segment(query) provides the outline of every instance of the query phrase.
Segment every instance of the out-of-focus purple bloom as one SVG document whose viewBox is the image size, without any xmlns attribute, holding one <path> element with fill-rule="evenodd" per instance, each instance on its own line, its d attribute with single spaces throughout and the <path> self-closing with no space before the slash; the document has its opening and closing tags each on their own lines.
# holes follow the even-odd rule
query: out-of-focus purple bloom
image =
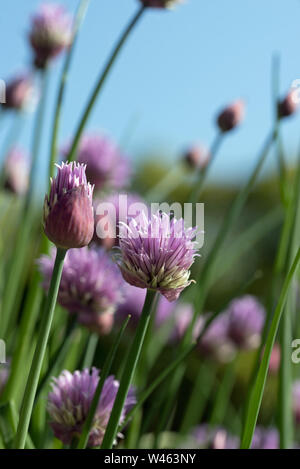
<svg viewBox="0 0 300 469">
<path fill-rule="evenodd" d="M 79 248 L 88 245 L 92 239 L 94 232 L 94 214 L 92 202 L 93 188 L 87 181 L 85 169 L 87 168 L 82 164 L 72 163 L 68 164 L 62 163 L 61 167 L 57 165 L 58 173 L 55 179 L 51 181 L 50 195 L 45 197 L 44 210 L 44 227 L 47 237 L 58 247 L 66 249 L 75 248 Z"/>
<path fill-rule="evenodd" d="M 183 219 L 170 218 L 166 213 L 159 213 L 148 216 L 144 213 L 137 220 L 132 219 L 126 224 L 120 226 L 120 237 L 117 261 L 125 280 L 130 284 L 137 287 L 157 290 L 170 301 L 176 300 L 184 288 L 191 283 L 189 270 L 194 261 L 196 255 L 196 244 L 193 240 L 196 234 L 196 229 L 191 228 L 185 229 Z"/>
<path fill-rule="evenodd" d="M 185 1 L 183 0 L 140 0 L 143 5 L 147 7 L 158 8 L 170 8 L 174 6 L 175 6 L 175 4 L 183 3 Z"/>
<path fill-rule="evenodd" d="M 243 100 L 238 100 L 233 103 L 227 107 L 218 115 L 217 122 L 219 129 L 223 132 L 227 132 L 233 129 L 239 125 L 244 118 L 245 106 Z"/>
<path fill-rule="evenodd" d="M 283 118 L 288 117 L 292 115 L 298 110 L 299 104 L 299 98 L 298 93 L 299 95 L 298 89 L 291 89 L 288 93 L 284 98 L 284 99 L 278 102 L 278 116 L 280 119 Z"/>
<path fill-rule="evenodd" d="M 277 429 L 273 428 L 264 428 L 260 426 L 257 426 L 254 433 L 252 442 L 251 447 L 251 449 L 279 449 L 279 435 Z"/>
<path fill-rule="evenodd" d="M 192 436 L 195 440 L 196 444 L 199 449 L 238 449 L 239 445 L 239 438 L 236 437 L 229 434 L 226 429 L 222 428 L 223 427 L 212 428 L 207 424 L 203 424 L 196 427 L 192 432 Z"/>
<path fill-rule="evenodd" d="M 189 168 L 194 169 L 204 169 L 207 165 L 210 159 L 210 154 L 207 148 L 206 148 L 202 145 L 195 145 L 191 147 L 184 153 L 183 158 L 184 162 L 187 164 Z"/>
<path fill-rule="evenodd" d="M 19 111 L 23 111 L 30 110 L 35 104 L 37 97 L 34 86 L 33 77 L 29 74 L 23 74 L 16 77 L 9 81 L 6 87 L 5 104 L 4 102 L 3 109 Z"/>
<path fill-rule="evenodd" d="M 296 380 L 293 384 L 292 393 L 292 401 L 293 411 L 296 423 L 299 424 L 300 424 L 300 380 Z"/>
<path fill-rule="evenodd" d="M 87 165 L 86 173 L 89 181 L 94 184 L 96 190 L 111 189 L 109 190 L 119 189 L 128 185 L 131 173 L 131 169 L 128 158 L 124 155 L 114 141 L 103 135 L 93 134 L 86 134 L 81 140 L 78 151 L 78 162 Z M 70 150 L 70 145 L 67 145 L 61 152 L 66 159 Z"/>
<path fill-rule="evenodd" d="M 47 66 L 48 62 L 57 56 L 66 48 L 70 46 L 72 39 L 72 18 L 66 11 L 63 6 L 51 3 L 47 3 L 41 5 L 36 13 L 33 17 L 29 37 L 30 43 L 34 52 L 34 63 L 37 68 L 43 69 Z"/>
<path fill-rule="evenodd" d="M 129 284 L 125 284 L 124 301 L 118 306 L 115 317 L 118 322 L 122 322 L 131 314 L 131 318 L 129 323 L 129 327 L 136 327 L 140 318 L 146 295 L 146 290 L 139 288 L 133 286 Z M 175 305 L 171 303 L 164 297 L 160 297 L 158 303 L 156 311 L 155 326 L 159 327 L 166 321 L 170 318 L 176 307 L 176 303 Z"/>
<path fill-rule="evenodd" d="M 4 167 L 5 179 L 5 188 L 13 193 L 18 195 L 22 195 L 26 193 L 28 187 L 29 177 L 29 164 L 27 156 L 23 151 L 16 147 L 13 147 L 9 152 L 6 159 Z"/>
<path fill-rule="evenodd" d="M 229 362 L 234 358 L 236 350 L 232 342 L 228 336 L 228 315 L 221 314 L 215 318 L 208 327 L 201 338 L 198 344 L 198 349 L 201 354 L 206 357 L 222 362 Z M 199 317 L 202 322 L 200 329 L 200 334 L 203 329 L 206 321 L 205 318 L 208 319 L 210 314 L 206 314 L 205 317 Z"/>
<path fill-rule="evenodd" d="M 193 312 L 194 310 L 192 305 L 187 303 L 180 303 L 175 307 L 174 318 L 174 325 L 170 340 L 173 342 L 180 342 L 183 338 L 186 332 L 188 327 L 192 320 L 193 316 Z M 196 322 L 193 332 L 193 338 L 196 339 L 201 331 L 202 324 L 202 320 L 200 317 Z"/>
<path fill-rule="evenodd" d="M 8 363 L 4 364 L 0 364 L 0 397 L 5 387 L 9 377 L 10 371 L 10 364 Z"/>
<path fill-rule="evenodd" d="M 256 298 L 250 295 L 246 295 L 242 297 L 234 300 L 229 305 L 227 310 L 224 314 L 228 314 L 228 334 L 232 341 L 240 348 L 247 349 L 256 348 L 260 344 L 262 328 L 263 328 L 265 317 L 265 311 L 262 305 L 258 302 Z"/>
<path fill-rule="evenodd" d="M 272 350 L 270 359 L 269 364 L 269 372 L 272 374 L 276 374 L 278 371 L 280 366 L 281 356 L 281 352 L 280 345 L 277 343 L 275 343 Z"/>
<path fill-rule="evenodd" d="M 49 394 L 48 399 L 48 410 L 50 417 L 50 423 L 56 437 L 61 440 L 64 444 L 71 444 L 74 438 L 80 437 L 82 429 L 88 414 L 99 380 L 99 370 L 93 368 L 92 370 L 86 369 L 82 371 L 76 371 L 72 374 L 68 371 L 63 371 L 58 378 L 54 378 L 52 384 L 52 390 Z M 109 376 L 105 381 L 89 438 L 88 445 L 90 447 L 100 446 L 106 429 L 119 386 L 119 382 L 115 380 L 113 376 Z M 136 402 L 134 389 L 130 388 L 121 416 L 120 423 L 124 420 L 126 414 Z"/>
<path fill-rule="evenodd" d="M 94 201 L 95 223 L 94 241 L 108 249 L 119 244 L 119 226 L 120 222 L 127 223 L 130 218 L 136 218 L 144 211 L 148 214 L 148 207 L 139 195 L 130 193 L 124 194 L 115 193 L 103 198 L 98 198 Z"/>
<path fill-rule="evenodd" d="M 68 252 L 65 259 L 58 297 L 59 304 L 65 308 L 71 313 L 78 315 L 78 321 L 91 329 L 101 333 L 109 331 L 112 325 L 113 318 L 113 314 L 118 305 L 123 301 L 123 290 L 125 283 L 117 267 L 106 252 L 101 247 L 94 247 L 88 248 L 86 247 L 81 249 L 73 249 Z M 39 261 L 39 266 L 43 276 L 43 286 L 47 291 L 50 284 L 54 263 L 54 250 L 51 256 L 42 256 Z"/>
</svg>

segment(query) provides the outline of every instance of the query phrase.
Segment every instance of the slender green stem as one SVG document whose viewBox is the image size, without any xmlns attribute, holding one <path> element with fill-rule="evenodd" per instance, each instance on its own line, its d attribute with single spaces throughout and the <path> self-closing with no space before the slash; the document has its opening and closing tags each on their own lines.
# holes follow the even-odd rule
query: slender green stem
<svg viewBox="0 0 300 469">
<path fill-rule="evenodd" d="M 109 373 L 115 356 L 121 340 L 128 323 L 130 319 L 129 315 L 124 322 L 117 336 L 115 341 L 112 346 L 103 366 L 103 370 L 101 371 L 100 378 L 88 415 L 82 430 L 80 438 L 76 449 L 85 449 L 88 443 L 89 436 L 96 411 L 98 406 L 105 381 Z"/>
<path fill-rule="evenodd" d="M 92 110 L 102 88 L 105 83 L 108 76 L 122 48 L 130 34 L 133 29 L 138 22 L 145 10 L 145 7 L 142 5 L 132 19 L 129 24 L 121 35 L 109 58 L 107 63 L 104 68 L 94 89 L 86 107 L 83 114 L 74 137 L 71 149 L 68 156 L 68 161 L 73 161 L 76 159 L 76 155 L 79 143 L 83 132 L 90 116 Z"/>
<path fill-rule="evenodd" d="M 81 0 L 79 5 L 74 24 L 73 34 L 73 38 L 71 46 L 66 56 L 60 82 L 60 85 L 57 98 L 52 133 L 50 154 L 49 163 L 49 179 L 53 177 L 55 168 L 54 163 L 56 162 L 57 154 L 57 147 L 58 135 L 61 118 L 62 107 L 64 99 L 66 89 L 66 85 L 69 77 L 69 71 L 72 60 L 74 53 L 79 31 L 85 17 L 90 0 Z"/>
<path fill-rule="evenodd" d="M 212 426 L 217 425 L 222 425 L 226 412 L 235 380 L 235 361 L 230 362 L 232 363 L 227 364 L 223 375 L 219 384 L 217 393 L 213 408 L 211 414 L 210 423 Z"/>
<path fill-rule="evenodd" d="M 244 424 L 241 442 L 241 448 L 246 449 L 250 448 L 262 399 L 272 350 L 274 344 L 280 321 L 283 309 L 285 305 L 291 282 L 300 262 L 300 248 L 299 248 L 291 268 L 285 279 L 278 303 L 275 311 L 267 338 L 264 352 L 262 360 L 253 389 L 250 396 L 248 408 L 246 414 L 245 424 Z"/>
<path fill-rule="evenodd" d="M 224 133 L 219 132 L 216 136 L 213 142 L 209 153 L 210 157 L 208 164 L 203 168 L 198 171 L 198 177 L 195 183 L 189 198 L 189 203 L 195 203 L 198 201 L 203 190 L 204 184 L 206 180 L 209 171 L 215 159 L 223 141 Z"/>
<path fill-rule="evenodd" d="M 111 449 L 117 434 L 120 419 L 123 407 L 135 372 L 142 348 L 144 339 L 148 328 L 149 322 L 156 296 L 156 292 L 149 290 L 148 289 L 143 309 L 132 345 L 129 352 L 125 365 L 120 382 L 120 386 L 115 401 L 110 418 L 104 437 L 102 445 L 102 449 Z"/>
<path fill-rule="evenodd" d="M 52 277 L 50 286 L 40 328 L 36 347 L 29 375 L 24 393 L 20 414 L 20 419 L 16 436 L 14 448 L 23 449 L 24 447 L 31 417 L 34 401 L 45 353 L 50 332 L 53 319 L 56 302 L 62 273 L 64 260 L 67 250 L 57 249 L 57 252 Z"/>
<path fill-rule="evenodd" d="M 93 363 L 98 343 L 99 339 L 99 335 L 96 333 L 92 333 L 89 338 L 86 351 L 84 356 L 83 363 L 82 365 L 83 369 L 91 367 Z"/>
</svg>

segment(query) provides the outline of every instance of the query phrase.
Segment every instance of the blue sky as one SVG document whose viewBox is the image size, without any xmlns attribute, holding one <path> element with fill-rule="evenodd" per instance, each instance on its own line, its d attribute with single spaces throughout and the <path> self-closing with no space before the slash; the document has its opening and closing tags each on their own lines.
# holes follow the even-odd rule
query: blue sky
<svg viewBox="0 0 300 469">
<path fill-rule="evenodd" d="M 227 138 L 212 171 L 212 177 L 232 181 L 244 176 L 249 169 L 271 125 L 272 114 L 271 101 L 271 59 L 275 52 L 281 55 L 281 92 L 285 93 L 294 79 L 300 78 L 299 24 L 300 0 L 188 0 L 186 4 L 171 12 L 149 10 L 130 38 L 119 59 L 89 122 L 90 130 L 105 129 L 119 141 L 129 127 L 134 129 L 126 149 L 133 160 L 138 161 L 144 153 L 160 148 L 164 156 L 171 160 L 177 158 L 183 148 L 199 140 L 209 145 L 215 134 L 214 118 L 219 109 L 236 98 L 243 97 L 247 103 L 247 115 L 243 126 Z M 71 78 L 68 87 L 61 131 L 61 143 L 72 135 L 90 90 L 117 36 L 138 6 L 138 0 L 92 0 L 81 34 L 73 64 Z M 5 79 L 30 65 L 30 52 L 26 39 L 30 15 L 41 2 L 36 0 L 11 0 L 1 7 L 0 27 L 2 58 L 0 65 L 0 78 Z M 47 159 L 53 102 L 62 60 L 53 66 L 47 120 L 43 138 L 42 161 Z M 284 141 L 291 159 L 298 147 L 300 123 L 298 116 L 283 124 Z M 31 120 L 26 123 L 21 139 L 23 144 L 30 149 Z M 78 0 L 60 0 L 68 9 L 75 11 Z"/>
</svg>

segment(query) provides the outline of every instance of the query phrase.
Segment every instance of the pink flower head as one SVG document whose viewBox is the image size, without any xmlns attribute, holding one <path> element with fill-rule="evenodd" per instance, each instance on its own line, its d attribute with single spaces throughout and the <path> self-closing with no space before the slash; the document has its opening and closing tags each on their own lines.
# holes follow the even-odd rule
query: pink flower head
<svg viewBox="0 0 300 469">
<path fill-rule="evenodd" d="M 23 151 L 16 147 L 13 147 L 9 152 L 4 166 L 5 178 L 5 188 L 17 195 L 24 195 L 27 191 L 29 179 L 29 167 L 27 155 Z"/>
<path fill-rule="evenodd" d="M 227 132 L 235 128 L 240 124 L 244 117 L 245 109 L 245 105 L 242 100 L 238 100 L 233 103 L 225 108 L 219 115 L 217 119 L 217 123 L 219 128 L 222 132 Z"/>
<path fill-rule="evenodd" d="M 78 162 L 86 165 L 86 172 L 88 180 L 94 185 L 96 190 L 101 190 L 108 189 L 112 190 L 119 189 L 126 186 L 129 183 L 131 171 L 130 165 L 128 159 L 121 151 L 114 141 L 105 136 L 96 134 L 91 134 L 89 135 L 85 135 L 81 140 L 78 151 Z M 70 147 L 68 144 L 62 151 L 64 157 L 68 157 Z"/>
<path fill-rule="evenodd" d="M 29 109 L 34 103 L 36 99 L 34 84 L 32 76 L 28 74 L 23 74 L 14 78 L 7 83 L 6 90 L 6 101 L 3 106 L 4 109 L 22 111 Z"/>
<path fill-rule="evenodd" d="M 209 162 L 210 158 L 210 154 L 208 150 L 202 145 L 195 145 L 191 147 L 184 153 L 183 158 L 189 168 L 194 169 L 202 169 L 206 167 Z"/>
<path fill-rule="evenodd" d="M 51 181 L 50 195 L 45 197 L 44 208 L 44 227 L 47 237 L 58 247 L 66 249 L 83 247 L 89 244 L 93 236 L 94 230 L 94 215 L 92 202 L 93 188 L 87 181 L 85 172 L 86 166 L 78 163 L 72 163 L 68 164 L 62 163 L 62 166 L 57 165 L 58 173 L 55 179 Z"/>
<path fill-rule="evenodd" d="M 58 296 L 58 302 L 72 314 L 76 314 L 79 322 L 90 329 L 97 332 L 101 335 L 109 333 L 113 324 L 114 316 L 113 314 L 118 306 L 123 300 L 123 292 L 126 286 L 118 268 L 106 252 L 106 251 L 99 247 L 93 246 L 91 248 L 73 249 L 69 250 L 65 259 L 59 291 Z M 52 275 L 55 256 L 54 249 L 51 256 L 42 256 L 38 262 L 43 278 L 43 287 L 48 291 Z"/>
<path fill-rule="evenodd" d="M 32 20 L 31 29 L 29 35 L 30 43 L 33 49 L 35 57 L 34 59 L 36 67 L 42 69 L 46 67 L 49 61 L 53 59 L 61 53 L 66 48 L 70 46 L 72 39 L 72 18 L 61 5 L 47 3 L 41 5 Z"/>
<path fill-rule="evenodd" d="M 120 226 L 119 252 L 117 257 L 117 261 L 125 280 L 132 285 L 141 288 L 145 288 L 159 291 L 163 295 L 170 301 L 176 300 L 182 291 L 191 283 L 189 270 L 195 259 L 197 249 L 195 240 L 196 228 L 185 229 L 183 219 L 170 218 L 168 214 L 158 212 L 149 216 L 143 212 L 138 219 L 132 219 L 127 223 Z"/>
<path fill-rule="evenodd" d="M 99 380 L 99 370 L 93 367 L 92 370 L 86 369 L 82 371 L 75 371 L 73 374 L 68 371 L 63 371 L 58 378 L 53 378 L 52 383 L 52 390 L 48 396 L 48 404 L 47 408 L 50 416 L 50 424 L 54 432 L 55 436 L 65 444 L 71 444 L 74 438 L 80 437 L 82 429 L 87 417 Z M 88 445 L 90 447 L 100 446 L 103 440 L 104 435 L 119 387 L 119 383 L 113 376 L 109 376 L 105 381 L 92 426 L 89 438 Z M 120 419 L 120 425 L 124 420 L 125 416 L 136 402 L 134 389 L 130 387 Z"/>
<path fill-rule="evenodd" d="M 172 8 L 176 4 L 183 3 L 183 0 L 140 0 L 142 4 L 146 7 L 157 8 Z"/>
</svg>

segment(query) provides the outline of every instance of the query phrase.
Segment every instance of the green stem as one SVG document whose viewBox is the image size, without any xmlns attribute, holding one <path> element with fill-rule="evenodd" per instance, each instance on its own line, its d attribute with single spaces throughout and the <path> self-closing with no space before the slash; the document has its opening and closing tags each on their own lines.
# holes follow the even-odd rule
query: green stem
<svg viewBox="0 0 300 469">
<path fill-rule="evenodd" d="M 130 34 L 133 29 L 138 22 L 145 10 L 145 6 L 142 5 L 138 10 L 131 21 L 122 34 L 111 54 L 106 65 L 103 70 L 89 100 L 78 127 L 75 136 L 73 140 L 72 146 L 68 156 L 68 161 L 73 161 L 76 159 L 76 155 L 79 143 L 83 132 L 90 116 L 92 110 L 102 88 L 122 48 Z"/>
<path fill-rule="evenodd" d="M 49 178 L 53 178 L 54 174 L 55 167 L 54 165 L 56 161 L 57 155 L 57 147 L 58 135 L 61 118 L 61 113 L 66 89 L 66 85 L 68 80 L 70 67 L 74 53 L 79 31 L 84 19 L 90 0 L 81 0 L 76 16 L 74 24 L 73 35 L 73 40 L 66 57 L 61 77 L 60 83 L 60 87 L 58 93 L 55 111 L 54 118 L 51 142 L 51 146 L 49 162 Z"/>
<path fill-rule="evenodd" d="M 96 333 L 92 333 L 89 338 L 86 351 L 84 357 L 83 361 L 82 366 L 83 369 L 92 367 L 93 362 L 98 343 L 99 339 L 99 335 Z"/>
<path fill-rule="evenodd" d="M 118 430 L 121 415 L 128 392 L 135 373 L 135 372 L 142 348 L 144 339 L 149 323 L 149 322 L 156 296 L 156 292 L 149 290 L 148 289 L 143 310 L 138 325 L 135 336 L 128 355 L 120 382 L 120 386 L 116 397 L 108 425 L 104 437 L 102 445 L 102 449 L 111 449 L 115 440 Z"/>
<path fill-rule="evenodd" d="M 105 381 L 109 373 L 115 356 L 121 340 L 128 323 L 130 319 L 129 315 L 124 322 L 110 351 L 106 359 L 102 370 L 100 376 L 100 378 L 88 415 L 84 425 L 82 431 L 77 447 L 77 449 L 85 449 L 88 443 L 89 436 L 96 411 L 98 406 Z"/>
<path fill-rule="evenodd" d="M 268 335 L 262 360 L 254 386 L 251 392 L 242 435 L 241 444 L 241 449 L 246 449 L 250 448 L 262 399 L 269 366 L 270 357 L 275 340 L 279 325 L 283 309 L 285 305 L 289 289 L 294 275 L 299 265 L 300 259 L 300 248 L 299 248 L 291 268 L 285 279 L 278 303 L 276 308 L 274 314 Z"/>
<path fill-rule="evenodd" d="M 20 414 L 20 418 L 14 446 L 17 449 L 23 449 L 24 447 L 31 417 L 34 401 L 45 353 L 50 332 L 60 283 L 66 251 L 58 248 L 55 261 L 51 282 L 43 314 L 36 347 L 29 375 L 24 393 Z"/>
</svg>

